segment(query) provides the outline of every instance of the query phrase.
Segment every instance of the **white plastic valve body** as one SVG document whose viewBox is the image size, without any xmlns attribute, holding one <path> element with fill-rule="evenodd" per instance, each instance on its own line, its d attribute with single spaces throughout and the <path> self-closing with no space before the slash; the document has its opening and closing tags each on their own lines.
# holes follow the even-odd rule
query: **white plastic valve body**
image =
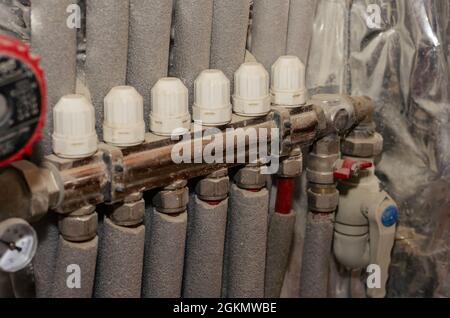
<svg viewBox="0 0 450 318">
<path fill-rule="evenodd" d="M 232 108 L 230 100 L 230 82 L 223 72 L 219 70 L 210 69 L 202 72 L 197 78 L 195 82 L 195 93 L 193 109 L 193 117 L 194 121 L 199 122 L 203 125 L 208 126 L 219 126 L 224 125 L 230 122 L 232 117 Z"/>
<path fill-rule="evenodd" d="M 94 108 L 87 98 L 82 95 L 75 94 L 63 96 L 53 109 L 53 119 L 54 129 L 52 137 L 53 141 L 53 150 L 56 155 L 63 158 L 75 159 L 88 157 L 94 154 L 98 148 L 98 139 L 95 128 L 95 112 Z"/>
<path fill-rule="evenodd" d="M 394 244 L 396 228 L 396 223 L 398 216 L 398 209 L 395 203 L 385 191 L 380 190 L 380 182 L 376 176 L 373 167 L 366 171 L 362 172 L 362 176 L 356 179 L 344 180 L 339 181 L 338 188 L 340 192 L 339 207 L 336 216 L 333 244 L 333 250 L 337 261 L 346 268 L 350 270 L 364 268 L 372 264 L 380 267 L 380 288 L 368 288 L 367 295 L 373 298 L 380 298 L 385 297 L 386 291 L 385 286 L 388 279 L 388 272 L 391 256 L 391 251 Z M 358 158 L 345 157 L 356 161 Z"/>
<path fill-rule="evenodd" d="M 274 106 L 281 106 L 291 108 L 300 106 L 305 104 L 307 100 L 307 92 L 305 82 L 305 66 L 297 56 L 282 56 L 272 65 L 271 90 L 272 102 Z"/>
<path fill-rule="evenodd" d="M 143 97 L 138 93 L 136 89 L 130 86 L 118 86 L 113 88 L 104 99 L 104 114 L 103 133 L 105 142 L 116 146 L 123 147 L 138 145 L 144 141 L 145 137 L 145 125 L 143 111 Z"/>
<path fill-rule="evenodd" d="M 270 82 L 268 73 L 262 64 L 255 62 L 248 62 L 242 64 L 236 72 L 234 76 L 235 89 L 233 99 L 233 109 L 236 114 L 243 116 L 262 116 L 268 114 L 270 111 L 270 95 L 269 88 Z"/>
<path fill-rule="evenodd" d="M 151 91 L 152 97 L 152 108 L 150 116 L 150 130 L 154 133 L 158 135 L 168 136 L 173 135 L 180 135 L 184 134 L 190 130 L 191 122 L 191 118 L 188 105 L 188 90 L 180 79 L 167 77 L 159 80 L 154 86 Z"/>
</svg>

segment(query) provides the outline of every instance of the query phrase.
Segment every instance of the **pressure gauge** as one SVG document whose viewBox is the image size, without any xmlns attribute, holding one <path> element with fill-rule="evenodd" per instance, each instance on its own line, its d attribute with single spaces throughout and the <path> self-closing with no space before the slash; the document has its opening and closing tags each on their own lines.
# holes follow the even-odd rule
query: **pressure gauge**
<svg viewBox="0 0 450 318">
<path fill-rule="evenodd" d="M 11 273 L 16 272 L 26 267 L 31 261 L 36 253 L 37 245 L 37 236 L 35 230 L 24 220 L 16 218 L 11 218 L 0 223 L 0 270 Z"/>
<path fill-rule="evenodd" d="M 43 73 L 39 65 L 39 59 L 29 53 L 29 49 L 26 44 L 14 38 L 0 34 L 0 148 L 0 167 L 21 159 L 25 155 L 30 155 L 33 144 L 41 137 L 41 129 L 44 125 L 45 117 L 46 98 L 45 85 Z"/>
</svg>

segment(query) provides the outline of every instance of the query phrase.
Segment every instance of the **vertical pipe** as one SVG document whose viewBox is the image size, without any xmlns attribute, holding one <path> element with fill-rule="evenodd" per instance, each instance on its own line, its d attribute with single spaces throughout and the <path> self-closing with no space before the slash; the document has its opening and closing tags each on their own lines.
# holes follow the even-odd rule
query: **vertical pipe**
<svg viewBox="0 0 450 318">
<path fill-rule="evenodd" d="M 31 1 L 31 51 L 41 57 L 41 65 L 45 72 L 47 87 L 47 95 L 48 105 L 46 117 L 46 123 L 43 133 L 42 150 L 44 154 L 52 154 L 52 149 L 51 135 L 53 130 L 53 115 L 52 108 L 62 96 L 75 92 L 76 84 L 76 59 L 77 49 L 76 28 L 68 28 L 67 21 L 70 15 L 66 11 L 71 4 L 76 4 L 79 0 L 41 0 L 37 1 Z"/>
<path fill-rule="evenodd" d="M 249 19 L 250 4 L 250 0 L 236 0 L 232 1 L 214 0 L 211 46 L 210 68 L 222 70 L 231 83 L 231 87 L 234 87 L 233 82 L 235 72 L 244 61 L 245 57 L 247 35 Z"/>
<path fill-rule="evenodd" d="M 114 223 L 109 217 L 105 217 L 100 237 L 100 245 L 98 255 L 95 286 L 94 297 L 101 298 L 139 298 L 141 294 L 141 286 L 143 262 L 145 228 L 142 224 L 132 227 L 121 226 Z"/>
<path fill-rule="evenodd" d="M 6 298 L 14 298 L 14 294 L 11 281 L 10 276 L 8 273 L 0 271 L 0 297 L 1 299 Z"/>
<path fill-rule="evenodd" d="M 181 293 L 184 259 L 185 242 L 187 223 L 187 211 L 176 215 L 170 215 L 159 212 L 153 208 L 145 215 L 146 241 L 144 260 L 144 265 L 142 293 L 143 297 L 152 298 L 179 298 Z"/>
<path fill-rule="evenodd" d="M 147 0 L 130 0 L 130 17 L 127 79 L 127 84 L 136 88 L 140 94 L 144 97 L 144 117 L 147 122 L 149 117 L 151 106 L 151 89 L 160 78 L 167 76 L 168 72 L 170 39 L 173 1 Z"/>
<path fill-rule="evenodd" d="M 312 36 L 313 22 L 317 4 L 316 0 L 290 0 L 289 17 L 287 41 L 286 50 L 286 54 L 290 55 L 294 55 L 300 58 L 302 62 L 306 65 Z"/>
<path fill-rule="evenodd" d="M 255 192 L 239 188 L 236 184 L 232 184 L 230 194 L 230 205 L 228 213 L 228 218 L 226 242 L 226 266 L 224 270 L 224 297 L 233 298 L 262 298 L 264 294 L 265 268 L 268 213 L 268 205 L 269 195 L 268 191 L 265 187 L 259 191 Z"/>
<path fill-rule="evenodd" d="M 87 0 L 86 15 L 86 61 L 85 66 L 86 80 L 86 84 L 96 111 L 97 131 L 98 136 L 101 138 L 102 134 L 103 118 L 103 99 L 113 87 L 126 84 L 126 76 L 128 49 L 129 5 L 129 0 Z"/>
<path fill-rule="evenodd" d="M 224 248 L 228 203 L 228 199 L 223 200 L 212 203 L 202 200 L 196 195 L 192 195 L 189 206 L 188 231 L 187 236 L 185 264 L 183 286 L 183 296 L 189 298 L 219 298 L 221 295 L 223 266 Z"/>
<path fill-rule="evenodd" d="M 302 298 L 326 298 L 328 294 L 329 265 L 331 254 L 333 231 L 333 226 L 334 214 L 329 214 L 308 213 L 307 224 L 303 253 L 303 260 L 300 287 L 300 294 Z"/>
<path fill-rule="evenodd" d="M 72 242 L 68 241 L 62 236 L 60 236 L 57 253 L 56 264 L 53 287 L 50 297 L 57 298 L 92 298 L 94 281 L 96 260 L 98 245 L 98 237 L 96 236 L 91 240 L 84 242 Z M 78 278 L 80 281 L 79 288 L 74 284 Z M 79 278 L 77 276 L 79 272 Z"/>
<path fill-rule="evenodd" d="M 292 209 L 293 198 L 295 182 L 295 178 L 290 178 L 279 177 L 277 184 L 277 193 L 275 207 L 275 212 L 270 217 L 267 244 L 266 269 L 265 280 L 265 297 L 270 298 L 276 298 L 280 297 L 284 276 L 287 267 L 292 239 L 294 231 L 295 219 L 295 213 Z"/>
<path fill-rule="evenodd" d="M 271 0 L 254 0 L 253 19 L 251 37 L 251 51 L 258 61 L 264 65 L 269 72 L 273 63 L 277 60 L 279 56 L 285 55 L 288 28 L 289 6 L 289 0 L 279 0 L 275 1 Z"/>
<path fill-rule="evenodd" d="M 175 0 L 174 31 L 173 60 L 170 72 L 171 76 L 180 78 L 189 90 L 189 101 L 191 106 L 193 102 L 194 82 L 201 71 L 209 68 L 210 58 L 210 47 L 212 27 L 213 5 L 213 0 Z"/>
<path fill-rule="evenodd" d="M 50 214 L 35 224 L 34 226 L 38 236 L 38 246 L 36 254 L 33 260 L 33 264 L 37 298 L 47 298 L 51 296 L 52 285 L 55 266 L 55 261 L 57 253 L 59 234 L 56 217 L 55 215 Z"/>
</svg>

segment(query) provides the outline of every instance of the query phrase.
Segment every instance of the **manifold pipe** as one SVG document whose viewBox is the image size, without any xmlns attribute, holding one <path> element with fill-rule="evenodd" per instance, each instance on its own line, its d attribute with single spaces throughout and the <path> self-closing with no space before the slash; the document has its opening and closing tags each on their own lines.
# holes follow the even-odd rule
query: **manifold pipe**
<svg viewBox="0 0 450 318">
<path fill-rule="evenodd" d="M 254 0 L 253 11 L 253 18 L 251 36 L 251 51 L 258 61 L 264 65 L 266 69 L 270 71 L 273 64 L 278 58 L 280 56 L 285 55 L 286 44 L 287 40 L 289 11 L 289 4 L 290 0 L 279 0 L 275 1 L 271 0 Z"/>
<path fill-rule="evenodd" d="M 104 98 L 113 87 L 125 85 L 126 81 L 128 46 L 129 12 L 129 0 L 88 0 L 86 4 L 86 56 L 85 67 L 86 85 L 96 111 L 97 133 L 100 138 L 103 134 L 103 105 Z"/>
<path fill-rule="evenodd" d="M 186 251 L 183 284 L 183 297 L 188 298 L 219 298 L 221 294 L 225 235 L 227 218 L 228 200 L 229 180 L 227 176 L 227 169 L 222 169 L 199 181 L 196 186 L 196 193 L 192 193 L 189 205 L 189 212 Z"/>
<path fill-rule="evenodd" d="M 140 94 L 144 97 L 144 118 L 148 119 L 151 107 L 151 89 L 160 78 L 167 76 L 169 64 L 169 54 L 173 1 L 147 0 L 130 0 L 130 16 L 127 76 L 127 84 L 136 88 Z"/>
<path fill-rule="evenodd" d="M 185 248 L 187 224 L 187 214 L 186 207 L 188 203 L 188 190 L 186 181 L 179 181 L 165 188 L 157 193 L 153 199 L 152 205 L 147 211 L 145 216 L 146 236 L 145 243 L 144 266 L 142 282 L 142 296 L 148 298 L 179 298 L 181 295 L 184 261 Z"/>
<path fill-rule="evenodd" d="M 87 206 L 60 218 L 58 225 L 60 233 L 56 257 L 56 262 L 52 288 L 51 293 L 51 298 L 88 298 L 92 297 L 93 291 L 98 244 L 97 227 L 98 217 L 94 206 Z"/>
<path fill-rule="evenodd" d="M 227 77 L 231 82 L 231 86 L 233 89 L 234 73 L 244 61 L 245 57 L 247 35 L 249 22 L 250 6 L 250 0 L 236 0 L 232 1 L 214 0 L 211 45 L 210 68 L 222 70 Z"/>
<path fill-rule="evenodd" d="M 286 47 L 286 54 L 299 57 L 306 65 L 308 61 L 308 57 L 311 39 L 312 39 L 313 25 L 314 17 L 317 5 L 317 0 L 290 0 L 287 40 Z"/>
<path fill-rule="evenodd" d="M 210 58 L 210 48 L 212 28 L 213 4 L 213 0 L 175 0 L 175 11 L 173 24 L 174 30 L 174 36 L 172 52 L 172 58 L 170 70 L 170 75 L 181 79 L 188 89 L 190 105 L 193 103 L 194 81 L 201 71 L 209 68 Z"/>
<path fill-rule="evenodd" d="M 53 130 L 53 113 L 52 109 L 62 96 L 74 93 L 76 88 L 76 65 L 77 43 L 76 35 L 77 31 L 76 27 L 71 28 L 67 26 L 69 14 L 66 10 L 72 5 L 77 4 L 78 0 L 42 0 L 38 1 L 31 1 L 31 49 L 33 53 L 41 57 L 41 65 L 45 72 L 47 87 L 47 98 L 48 104 L 46 116 L 46 124 L 42 133 L 42 150 L 44 154 L 52 154 L 52 144 L 51 137 Z"/>
<path fill-rule="evenodd" d="M 266 186 L 266 176 L 261 174 L 260 167 L 245 167 L 239 171 L 235 178 L 236 183 L 231 185 L 229 210 L 226 237 L 226 244 L 223 282 L 223 297 L 230 298 L 264 298 L 265 271 L 268 223 L 268 214 L 269 194 Z M 250 185 L 245 177 L 252 173 L 254 177 Z M 253 183 L 254 179 L 259 181 Z M 242 170 L 247 169 L 246 173 Z"/>
<path fill-rule="evenodd" d="M 328 294 L 329 271 L 334 225 L 334 214 L 338 204 L 339 196 L 334 179 L 334 173 L 335 165 L 340 157 L 340 148 L 339 137 L 336 135 L 330 135 L 314 143 L 313 151 L 309 155 L 307 171 L 308 184 L 308 207 L 310 212 L 308 213 L 302 262 L 300 290 L 300 296 L 304 298 L 326 298 Z"/>
<path fill-rule="evenodd" d="M 97 263 L 94 293 L 94 297 L 99 298 L 139 298 L 141 294 L 141 287 L 143 264 L 144 248 L 145 228 L 143 224 L 145 209 L 145 204 L 142 198 L 142 193 L 136 193 L 126 198 L 125 202 L 109 207 L 111 211 L 104 219 L 99 235 L 100 241 Z"/>
<path fill-rule="evenodd" d="M 276 109 L 264 118 L 243 119 L 235 115 L 231 124 L 225 128 L 238 128 L 231 140 L 225 129 L 210 138 L 202 140 L 193 133 L 187 138 L 180 142 L 147 134 L 145 142 L 141 145 L 124 149 L 113 147 L 100 147 L 99 151 L 90 158 L 75 160 L 63 160 L 53 155 L 47 156 L 44 164 L 54 168 L 38 167 L 27 161 L 21 161 L 33 167 L 11 167 L 0 171 L 0 177 L 6 172 L 18 171 L 22 188 L 26 190 L 23 196 L 8 196 L 6 191 L 0 193 L 0 201 L 8 203 L 0 206 L 0 217 L 7 215 L 16 215 L 45 214 L 49 208 L 59 213 L 66 214 L 90 204 L 95 205 L 103 203 L 113 204 L 124 200 L 126 196 L 139 191 L 146 191 L 163 187 L 179 179 L 192 179 L 196 177 L 206 176 L 220 168 L 237 166 L 234 164 L 195 164 L 189 163 L 175 164 L 172 159 L 172 152 L 183 149 L 194 149 L 196 144 L 203 150 L 214 140 L 221 138 L 228 149 L 224 150 L 224 156 L 228 153 L 234 153 L 234 162 L 236 162 L 236 150 L 243 145 L 248 152 L 248 138 L 243 138 L 243 143 L 236 142 L 236 135 L 243 136 L 251 129 L 265 128 L 269 134 L 263 140 L 269 145 L 272 141 L 272 128 L 280 130 L 282 148 L 281 157 L 287 156 L 289 148 L 295 145 L 308 148 L 317 137 L 322 137 L 330 133 L 327 116 L 324 115 L 323 105 L 306 105 L 299 110 L 284 110 Z M 354 109 L 348 125 L 353 126 L 361 122 L 374 107 L 369 98 L 350 98 L 343 96 L 349 102 L 348 106 Z M 30 172 L 39 176 L 41 181 L 35 182 L 25 176 Z M 191 163 L 195 158 L 195 152 L 191 151 Z M 13 214 L 6 206 L 15 206 Z M 262 137 L 258 134 L 258 143 Z M 232 141 L 227 144 L 227 137 Z M 60 181 L 55 183 L 54 178 Z"/>
</svg>

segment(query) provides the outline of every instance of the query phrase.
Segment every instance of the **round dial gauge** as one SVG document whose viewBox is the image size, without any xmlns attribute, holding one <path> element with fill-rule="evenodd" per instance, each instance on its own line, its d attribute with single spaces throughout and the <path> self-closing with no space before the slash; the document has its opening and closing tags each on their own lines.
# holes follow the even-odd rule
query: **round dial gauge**
<svg viewBox="0 0 450 318">
<path fill-rule="evenodd" d="M 31 225 L 22 219 L 13 218 L 0 222 L 0 270 L 12 273 L 16 272 L 26 267 L 31 261 L 36 253 L 37 245 L 37 236 L 35 231 Z"/>
</svg>

